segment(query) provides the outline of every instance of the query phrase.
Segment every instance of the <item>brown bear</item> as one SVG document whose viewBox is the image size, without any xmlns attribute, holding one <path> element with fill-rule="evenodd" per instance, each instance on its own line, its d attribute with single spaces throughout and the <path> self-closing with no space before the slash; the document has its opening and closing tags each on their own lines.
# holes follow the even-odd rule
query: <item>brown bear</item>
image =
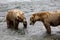
<svg viewBox="0 0 60 40">
<path fill-rule="evenodd" d="M 19 22 L 22 22 L 24 26 L 24 28 L 27 28 L 27 22 L 25 17 L 23 16 L 25 16 L 23 12 L 21 10 L 17 9 L 11 9 L 13 10 L 9 10 L 6 16 L 7 27 L 10 28 L 18 29 L 18 26 Z"/>
<path fill-rule="evenodd" d="M 42 21 L 46 29 L 48 34 L 51 34 L 51 30 L 50 26 L 56 26 L 60 25 L 60 12 L 56 11 L 52 12 L 48 12 L 44 11 L 46 12 L 40 12 L 32 14 L 32 16 L 30 18 L 30 25 L 34 25 L 36 21 Z"/>
</svg>

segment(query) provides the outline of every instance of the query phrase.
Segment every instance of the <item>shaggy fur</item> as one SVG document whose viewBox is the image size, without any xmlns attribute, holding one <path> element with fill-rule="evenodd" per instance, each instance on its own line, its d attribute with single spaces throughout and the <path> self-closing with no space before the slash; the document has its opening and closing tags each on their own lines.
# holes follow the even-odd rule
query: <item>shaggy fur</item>
<svg viewBox="0 0 60 40">
<path fill-rule="evenodd" d="M 23 12 L 21 10 L 17 9 L 12 9 L 14 10 L 9 10 L 6 16 L 7 27 L 10 28 L 18 29 L 18 26 L 19 22 L 22 22 L 25 28 L 27 27 L 27 22 L 25 17 L 24 16 Z"/>
<path fill-rule="evenodd" d="M 60 25 L 60 12 L 56 11 L 54 12 L 40 12 L 32 14 L 32 16 L 30 18 L 30 25 L 34 25 L 36 21 L 42 21 L 46 29 L 48 34 L 52 33 L 51 32 L 51 30 L 50 26 L 56 26 Z"/>
</svg>

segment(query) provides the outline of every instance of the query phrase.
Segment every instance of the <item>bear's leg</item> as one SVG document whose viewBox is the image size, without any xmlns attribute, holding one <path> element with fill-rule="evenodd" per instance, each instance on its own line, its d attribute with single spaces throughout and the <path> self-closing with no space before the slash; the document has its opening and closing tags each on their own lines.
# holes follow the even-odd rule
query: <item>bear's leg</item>
<svg viewBox="0 0 60 40">
<path fill-rule="evenodd" d="M 7 28 L 11 28 L 11 24 L 9 23 L 11 23 L 8 19 L 7 22 Z"/>
<path fill-rule="evenodd" d="M 18 26 L 19 22 L 15 21 L 14 24 L 14 29 L 17 30 L 18 30 Z"/>
<path fill-rule="evenodd" d="M 12 20 L 11 22 L 10 20 L 11 27 L 12 29 L 14 25 Z"/>
<path fill-rule="evenodd" d="M 23 22 L 24 28 L 27 28 L 27 21 L 25 21 Z"/>
<path fill-rule="evenodd" d="M 50 25 L 48 22 L 45 22 L 44 24 L 48 34 L 51 34 L 51 30 Z"/>
<path fill-rule="evenodd" d="M 15 29 L 18 30 L 18 23 L 15 24 Z"/>
</svg>

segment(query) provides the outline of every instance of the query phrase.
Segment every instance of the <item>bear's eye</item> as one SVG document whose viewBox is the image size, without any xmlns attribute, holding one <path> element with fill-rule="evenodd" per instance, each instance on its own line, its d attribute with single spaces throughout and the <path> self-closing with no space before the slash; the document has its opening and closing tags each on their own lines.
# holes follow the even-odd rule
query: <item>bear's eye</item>
<svg viewBox="0 0 60 40">
<path fill-rule="evenodd" d="M 31 21 L 34 22 L 34 18 L 32 18 Z"/>
<path fill-rule="evenodd" d="M 18 16 L 18 20 L 20 21 L 24 21 L 23 20 L 22 18 Z"/>
<path fill-rule="evenodd" d="M 21 20 L 21 17 L 17 16 L 19 20 L 20 18 Z"/>
</svg>

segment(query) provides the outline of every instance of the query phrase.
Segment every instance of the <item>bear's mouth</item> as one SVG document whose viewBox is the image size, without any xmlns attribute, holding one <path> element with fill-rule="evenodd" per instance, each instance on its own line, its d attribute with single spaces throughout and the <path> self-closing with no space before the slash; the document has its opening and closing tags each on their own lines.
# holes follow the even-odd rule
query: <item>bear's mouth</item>
<svg viewBox="0 0 60 40">
<path fill-rule="evenodd" d="M 34 25 L 34 23 L 32 22 L 30 22 L 30 25 Z"/>
</svg>

